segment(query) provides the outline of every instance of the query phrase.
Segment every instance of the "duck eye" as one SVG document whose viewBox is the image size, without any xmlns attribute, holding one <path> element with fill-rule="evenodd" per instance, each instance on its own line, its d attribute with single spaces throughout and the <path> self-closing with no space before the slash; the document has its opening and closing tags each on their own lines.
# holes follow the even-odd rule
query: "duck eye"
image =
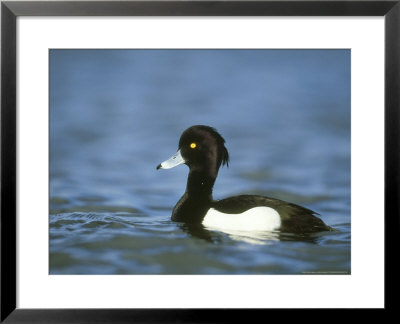
<svg viewBox="0 0 400 324">
<path fill-rule="evenodd" d="M 194 149 L 195 147 L 196 149 L 197 144 L 195 143 L 191 143 L 190 146 L 190 148 Z"/>
</svg>

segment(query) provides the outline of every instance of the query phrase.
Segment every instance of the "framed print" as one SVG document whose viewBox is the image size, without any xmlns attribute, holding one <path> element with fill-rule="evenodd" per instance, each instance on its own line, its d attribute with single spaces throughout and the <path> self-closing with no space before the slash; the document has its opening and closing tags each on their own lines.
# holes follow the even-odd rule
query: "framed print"
<svg viewBox="0 0 400 324">
<path fill-rule="evenodd" d="M 388 283 L 396 280 L 387 254 L 398 232 L 399 94 L 399 1 L 125 1 L 121 2 L 7 1 L 2 3 L 2 77 L 1 320 L 7 322 L 41 321 L 56 322 L 206 321 L 223 322 L 238 312 L 264 312 L 269 309 L 328 308 L 391 308 Z M 368 281 L 369 293 L 362 293 Z"/>
</svg>

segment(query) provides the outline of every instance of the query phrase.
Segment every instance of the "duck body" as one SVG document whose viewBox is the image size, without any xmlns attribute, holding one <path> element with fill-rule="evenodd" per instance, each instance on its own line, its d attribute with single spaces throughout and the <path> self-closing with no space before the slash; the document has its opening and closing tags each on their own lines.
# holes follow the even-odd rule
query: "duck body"
<svg viewBox="0 0 400 324">
<path fill-rule="evenodd" d="M 173 221 L 194 224 L 199 224 L 220 230 L 261 231 L 277 231 L 291 233 L 308 233 L 334 230 L 317 217 L 316 212 L 301 206 L 281 200 L 258 195 L 239 195 L 220 200 L 213 200 L 212 192 L 214 184 L 218 174 L 219 167 L 229 163 L 229 154 L 224 144 L 225 140 L 215 129 L 208 126 L 198 125 L 189 128 L 183 133 L 180 139 L 178 152 L 169 159 L 159 165 L 157 169 L 168 169 L 181 164 L 187 164 L 190 169 L 185 193 L 174 207 L 171 218 Z"/>
</svg>

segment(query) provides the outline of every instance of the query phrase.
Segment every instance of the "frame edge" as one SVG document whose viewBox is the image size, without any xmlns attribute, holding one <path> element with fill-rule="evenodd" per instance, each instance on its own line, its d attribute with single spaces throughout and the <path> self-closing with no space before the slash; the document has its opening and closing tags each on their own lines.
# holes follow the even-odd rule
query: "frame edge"
<svg viewBox="0 0 400 324">
<path fill-rule="evenodd" d="M 400 214 L 400 192 L 399 188 L 400 178 L 399 165 L 400 167 L 400 58 L 400 1 L 388 13 L 385 18 L 385 135 L 385 154 L 384 152 L 385 165 L 385 237 L 385 308 L 395 308 L 394 301 L 390 301 L 389 296 L 394 296 L 396 285 L 393 283 L 398 282 L 398 277 L 393 268 L 389 264 L 391 257 L 388 249 L 393 248 L 389 239 L 399 236 L 400 222 L 399 216 Z"/>
<path fill-rule="evenodd" d="M 3 320 L 11 313 L 15 310 L 16 306 L 16 15 L 3 3 L 1 3 L 1 110 L 1 224 L 1 271 L 1 320 Z"/>
</svg>

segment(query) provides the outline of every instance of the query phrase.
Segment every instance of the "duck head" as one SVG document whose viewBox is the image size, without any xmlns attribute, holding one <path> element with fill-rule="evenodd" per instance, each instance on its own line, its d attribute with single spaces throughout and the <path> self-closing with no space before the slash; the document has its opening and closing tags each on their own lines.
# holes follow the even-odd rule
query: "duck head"
<svg viewBox="0 0 400 324">
<path fill-rule="evenodd" d="M 182 134 L 179 141 L 178 151 L 170 158 L 157 166 L 157 169 L 169 169 L 184 163 L 189 167 L 190 171 L 205 173 L 216 176 L 221 165 L 228 165 L 229 161 L 229 155 L 225 145 L 225 140 L 214 128 L 202 125 L 198 125 L 187 128 Z"/>
</svg>

